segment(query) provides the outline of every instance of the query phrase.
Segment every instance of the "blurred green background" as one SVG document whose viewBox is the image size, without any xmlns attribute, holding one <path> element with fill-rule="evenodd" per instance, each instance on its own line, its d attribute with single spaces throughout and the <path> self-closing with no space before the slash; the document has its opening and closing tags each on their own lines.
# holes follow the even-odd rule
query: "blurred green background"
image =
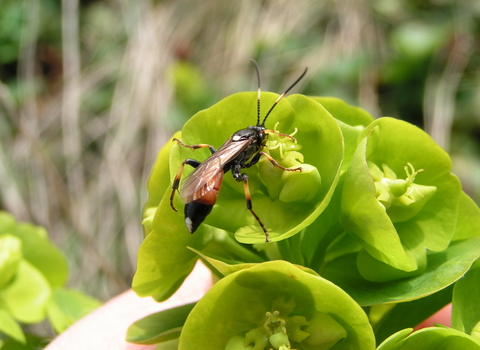
<svg viewBox="0 0 480 350">
<path fill-rule="evenodd" d="M 282 92 L 307 65 L 310 71 L 294 91 L 312 95 L 335 96 L 366 109 L 376 117 L 387 115 L 406 120 L 426 129 L 442 147 L 451 153 L 455 172 L 462 180 L 466 192 L 480 203 L 480 1 L 464 0 L 278 0 L 262 1 L 178 0 L 164 1 L 142 0 L 0 0 L 0 209 L 8 211 L 18 219 L 44 226 L 52 239 L 67 255 L 71 269 L 70 285 L 105 300 L 128 288 L 135 269 L 137 250 L 142 240 L 141 212 L 146 196 L 146 182 L 157 152 L 166 141 L 190 116 L 232 93 L 256 90 L 256 78 L 249 58 L 256 58 L 261 69 L 263 90 Z M 245 116 L 245 126 L 254 123 L 256 107 L 252 105 L 252 115 Z"/>
</svg>

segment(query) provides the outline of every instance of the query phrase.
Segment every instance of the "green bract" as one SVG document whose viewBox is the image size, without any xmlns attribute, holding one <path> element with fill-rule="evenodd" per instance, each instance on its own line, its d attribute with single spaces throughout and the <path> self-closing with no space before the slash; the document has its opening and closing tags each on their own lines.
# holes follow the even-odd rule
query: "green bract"
<svg viewBox="0 0 480 350">
<path fill-rule="evenodd" d="M 304 271 L 289 263 L 282 261 L 273 261 L 260 264 L 229 274 L 212 287 L 193 309 L 186 321 L 180 337 L 179 350 L 186 349 L 232 350 L 243 349 L 263 350 L 272 348 L 279 349 L 323 349 L 349 349 L 354 350 L 375 349 L 373 333 L 365 313 L 347 294 L 327 280 Z"/>
<path fill-rule="evenodd" d="M 7 312 L 15 319 L 21 322 L 28 323 L 38 322 L 44 320 L 52 288 L 64 285 L 67 278 L 67 265 L 65 259 L 59 250 L 50 243 L 46 232 L 43 228 L 27 224 L 18 224 L 11 215 L 0 211 L 0 308 Z"/>
<path fill-rule="evenodd" d="M 92 300 L 87 304 L 75 300 L 76 307 L 82 310 L 76 313 L 72 313 L 68 302 L 55 300 L 53 296 L 57 291 L 70 292 L 63 289 L 67 279 L 68 269 L 66 260 L 60 251 L 49 241 L 47 233 L 44 228 L 24 223 L 17 223 L 10 214 L 0 211 L 0 332 L 5 334 L 18 341 L 25 342 L 25 337 L 17 322 L 28 323 L 41 322 L 48 315 L 57 332 L 62 332 L 67 326 L 59 327 L 50 316 L 50 308 L 58 308 L 57 317 L 68 318 L 68 325 L 99 305 L 98 301 Z"/>
<path fill-rule="evenodd" d="M 458 179 L 451 172 L 451 162 L 449 156 L 423 131 L 408 123 L 390 118 L 381 118 L 370 124 L 362 133 L 362 136 L 345 175 L 341 207 L 341 222 L 346 231 L 358 238 L 363 248 L 358 257 L 358 269 L 364 278 L 379 282 L 420 274 L 426 269 L 426 250 L 438 252 L 445 249 L 454 235 L 461 189 Z"/>
<path fill-rule="evenodd" d="M 480 300 L 480 260 L 477 260 L 468 272 L 463 279 L 459 280 L 455 285 L 453 293 L 452 320 L 452 327 L 473 337 L 478 341 L 480 341 L 480 308 L 478 307 Z"/>
<path fill-rule="evenodd" d="M 405 329 L 393 335 L 383 342 L 376 350 L 435 350 L 439 349 L 446 350 L 480 350 L 480 342 L 473 338 L 459 331 L 448 328 L 426 328 L 410 334 L 413 329 Z"/>
</svg>

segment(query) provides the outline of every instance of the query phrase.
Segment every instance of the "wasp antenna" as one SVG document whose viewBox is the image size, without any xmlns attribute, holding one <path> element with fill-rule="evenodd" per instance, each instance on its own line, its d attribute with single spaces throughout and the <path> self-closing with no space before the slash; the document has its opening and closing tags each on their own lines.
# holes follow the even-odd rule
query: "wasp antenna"
<svg viewBox="0 0 480 350">
<path fill-rule="evenodd" d="M 255 67 L 257 76 L 257 87 L 258 85 L 257 92 L 257 125 L 259 125 L 260 121 L 260 108 L 261 90 L 260 75 L 259 68 L 257 63 L 254 59 L 250 59 L 253 63 Z"/>
<path fill-rule="evenodd" d="M 306 67 L 304 71 L 295 82 L 288 87 L 277 99 L 272 106 L 265 116 L 261 124 L 260 125 L 264 126 L 267 118 L 272 111 L 279 102 L 295 85 L 304 77 L 308 70 L 308 67 Z"/>
</svg>

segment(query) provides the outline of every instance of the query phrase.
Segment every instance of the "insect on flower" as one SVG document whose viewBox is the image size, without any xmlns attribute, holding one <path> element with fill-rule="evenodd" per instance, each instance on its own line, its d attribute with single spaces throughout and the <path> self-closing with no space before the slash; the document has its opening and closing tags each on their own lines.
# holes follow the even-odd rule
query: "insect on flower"
<svg viewBox="0 0 480 350">
<path fill-rule="evenodd" d="M 223 175 L 230 170 L 235 180 L 239 182 L 243 181 L 247 208 L 257 220 L 265 235 L 266 242 L 269 242 L 269 234 L 263 223 L 253 209 L 247 174 L 240 172 L 245 168 L 249 168 L 256 164 L 262 155 L 268 159 L 273 165 L 286 171 L 301 171 L 301 167 L 290 169 L 281 166 L 268 154 L 263 151 L 268 138 L 268 133 L 274 133 L 295 140 L 292 136 L 282 134 L 265 128 L 265 122 L 272 111 L 279 102 L 306 74 L 307 68 L 294 83 L 289 86 L 277 99 L 268 111 L 263 119 L 260 118 L 260 102 L 261 94 L 259 69 L 257 63 L 252 60 L 255 66 L 258 83 L 257 108 L 257 124 L 235 132 L 217 151 L 213 146 L 206 144 L 186 145 L 174 137 L 173 141 L 184 147 L 193 149 L 208 148 L 212 154 L 203 162 L 192 159 L 187 159 L 183 161 L 173 182 L 170 203 L 173 210 L 177 211 L 173 203 L 175 192 L 178 191 L 181 177 L 185 163 L 196 169 L 183 180 L 179 192 L 181 198 L 185 205 L 184 212 L 186 225 L 190 233 L 194 233 L 198 227 L 210 213 L 215 203 L 223 181 Z"/>
</svg>

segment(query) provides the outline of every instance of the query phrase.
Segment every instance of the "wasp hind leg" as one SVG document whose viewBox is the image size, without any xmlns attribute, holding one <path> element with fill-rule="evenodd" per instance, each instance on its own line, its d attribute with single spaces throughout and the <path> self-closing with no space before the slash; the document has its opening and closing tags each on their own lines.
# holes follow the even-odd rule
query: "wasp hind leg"
<svg viewBox="0 0 480 350">
<path fill-rule="evenodd" d="M 238 178 L 236 177 L 237 181 L 239 181 L 243 180 L 244 184 L 244 188 L 246 203 L 247 208 L 252 214 L 255 218 L 261 227 L 265 235 L 265 241 L 266 243 L 270 242 L 268 232 L 258 215 L 255 213 L 253 209 L 251 196 L 248 184 L 248 175 L 244 173 L 242 173 Z"/>
<path fill-rule="evenodd" d="M 174 207 L 173 200 L 175 195 L 175 191 L 178 191 L 180 180 L 185 164 L 187 164 L 193 167 L 194 168 L 196 168 L 202 163 L 198 161 L 193 159 L 185 159 L 182 163 L 176 175 L 172 185 L 172 192 L 170 198 L 170 204 L 173 210 L 177 212 L 178 210 Z"/>
</svg>

